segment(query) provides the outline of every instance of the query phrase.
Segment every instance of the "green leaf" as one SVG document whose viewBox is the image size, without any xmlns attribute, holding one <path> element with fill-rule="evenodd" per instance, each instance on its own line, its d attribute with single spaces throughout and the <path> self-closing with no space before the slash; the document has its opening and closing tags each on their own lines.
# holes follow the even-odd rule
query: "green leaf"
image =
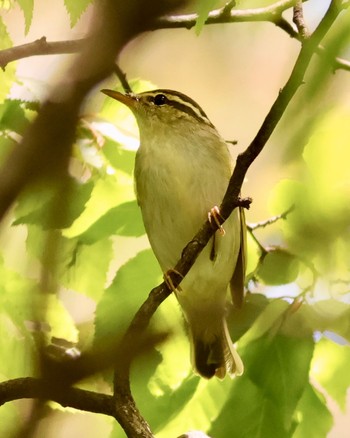
<svg viewBox="0 0 350 438">
<path fill-rule="evenodd" d="M 308 382 L 308 373 L 314 345 L 312 338 L 289 338 L 279 334 L 271 337 L 271 332 L 247 345 L 241 353 L 245 368 L 245 373 L 240 377 L 234 380 L 227 402 L 214 422 L 208 434 L 217 438 L 226 438 L 233 435 L 238 438 L 267 438 L 274 437 L 285 438 L 290 437 L 295 425 L 294 412 Z"/>
<path fill-rule="evenodd" d="M 0 287 L 0 309 L 4 311 L 24 336 L 27 334 L 24 324 L 24 320 L 30 320 L 33 316 L 33 303 L 38 294 L 37 286 L 35 281 L 23 277 L 19 274 L 7 268 L 1 258 L 0 265 L 0 278 L 2 279 Z"/>
<path fill-rule="evenodd" d="M 135 199 L 133 181 L 131 177 L 123 172 L 118 171 L 113 175 L 104 175 L 96 180 L 88 200 L 82 213 L 73 223 L 70 227 L 63 232 L 64 236 L 68 238 L 78 237 L 86 232 L 90 227 L 110 210 L 115 207 L 121 204 Z"/>
<path fill-rule="evenodd" d="M 208 381 L 197 377 L 193 377 L 184 381 L 183 388 L 176 391 L 176 397 L 182 398 L 181 403 L 188 399 L 183 408 L 176 416 L 171 417 L 157 433 L 157 437 L 162 438 L 175 437 L 181 435 L 184 431 L 195 430 L 208 431 L 211 426 L 212 420 L 219 415 L 228 398 L 233 383 L 231 379 L 227 379 L 223 381 L 216 379 L 212 379 Z M 228 434 L 226 437 L 232 435 Z"/>
<path fill-rule="evenodd" d="M 320 384 L 331 396 L 339 405 L 341 409 L 345 412 L 346 406 L 346 400 L 347 392 L 350 386 L 349 366 L 350 360 L 350 345 L 340 345 L 326 338 L 322 338 L 316 345 L 315 352 L 311 368 L 311 376 L 317 380 Z"/>
<path fill-rule="evenodd" d="M 25 112 L 21 105 L 22 101 L 18 100 L 14 100 L 6 99 L 3 104 L 0 105 L 0 130 L 10 130 L 15 132 L 19 134 L 23 134 L 24 129 L 28 126 L 29 123 L 25 116 Z"/>
<path fill-rule="evenodd" d="M 275 299 L 265 306 L 264 309 L 255 320 L 252 326 L 246 332 L 240 340 L 240 346 L 242 346 L 252 342 L 258 339 L 264 335 L 270 328 L 274 326 L 278 326 L 289 305 L 286 301 L 279 299 Z"/>
<path fill-rule="evenodd" d="M 284 427 L 282 419 L 282 409 L 281 405 L 275 403 L 265 395 L 263 391 L 255 385 L 246 377 L 238 377 L 234 382 L 228 399 L 224 407 L 218 416 L 213 422 L 211 429 L 207 433 L 214 438 L 225 438 L 233 436 L 236 438 L 269 438 L 273 437 L 284 438 L 289 438 L 289 431 Z"/>
<path fill-rule="evenodd" d="M 113 167 L 131 175 L 133 174 L 135 158 L 135 151 L 125 149 L 116 142 L 110 139 L 106 139 L 101 151 L 105 156 Z"/>
<path fill-rule="evenodd" d="M 94 186 L 92 181 L 83 184 L 71 178 L 65 194 L 66 198 L 65 207 L 65 211 L 57 212 L 57 207 L 61 202 L 62 192 L 47 186 L 38 185 L 29 189 L 20 196 L 16 209 L 16 219 L 13 224 L 15 225 L 24 224 L 38 225 L 45 229 L 59 229 L 69 227 L 83 212 L 86 204 L 90 198 Z"/>
<path fill-rule="evenodd" d="M 141 215 L 141 213 L 136 201 L 130 201 L 113 208 L 107 212 L 84 232 L 79 238 L 88 244 L 112 235 L 133 236 L 137 237 L 145 234 L 145 231 Z"/>
<path fill-rule="evenodd" d="M 244 304 L 241 309 L 234 308 L 230 314 L 228 321 L 229 329 L 232 339 L 234 342 L 239 339 L 251 328 L 258 317 L 269 304 L 269 301 L 264 295 L 247 293 L 244 302 Z"/>
<path fill-rule="evenodd" d="M 328 434 L 333 424 L 333 418 L 326 406 L 326 402 L 323 396 L 314 388 L 309 383 L 305 389 L 303 395 L 298 404 L 295 414 L 298 424 L 291 438 L 319 438 L 328 436 Z"/>
<path fill-rule="evenodd" d="M 70 18 L 71 27 L 74 27 L 77 22 L 83 13 L 87 9 L 88 5 L 92 3 L 94 1 L 92 0 L 63 0 Z"/>
<path fill-rule="evenodd" d="M 281 285 L 291 283 L 297 278 L 299 271 L 299 262 L 296 257 L 284 250 L 280 249 L 275 249 L 268 252 L 261 263 L 258 268 L 257 275 L 261 281 L 268 285 Z"/>
<path fill-rule="evenodd" d="M 43 312 L 46 316 L 46 320 L 50 327 L 50 337 L 54 337 L 64 339 L 68 341 L 76 343 L 78 340 L 78 332 L 73 319 L 63 304 L 57 296 L 53 294 L 48 294 L 43 298 L 42 296 L 42 303 L 45 307 Z"/>
<path fill-rule="evenodd" d="M 50 328 L 50 336 L 54 336 L 67 339 L 74 342 L 77 341 L 77 331 L 74 323 L 71 317 L 57 296 L 53 294 L 44 294 L 39 290 L 35 281 L 30 279 L 26 279 L 17 273 L 7 269 L 4 265 L 0 265 L 0 273 L 3 283 L 0 289 L 0 308 L 7 314 L 25 339 L 30 345 L 29 334 L 26 328 L 25 321 L 39 320 L 39 322 L 45 322 Z"/>
<path fill-rule="evenodd" d="M 16 76 L 15 77 L 16 69 L 16 63 L 13 62 L 6 66 L 5 69 L 0 69 L 0 81 L 1 85 L 0 90 L 0 102 L 4 100 L 7 96 L 15 80 Z M 13 44 L 6 27 L 0 15 L 0 50 L 11 48 Z"/>
<path fill-rule="evenodd" d="M 22 10 L 24 14 L 25 22 L 25 34 L 27 34 L 28 33 L 32 22 L 34 5 L 34 0 L 17 0 L 17 2 Z"/>
<path fill-rule="evenodd" d="M 197 0 L 197 11 L 198 17 L 196 21 L 195 30 L 196 34 L 199 35 L 202 30 L 207 19 L 210 11 L 215 7 L 218 2 L 218 0 Z"/>
<path fill-rule="evenodd" d="M 316 320 L 318 325 L 317 325 L 316 329 L 322 331 L 332 331 L 338 334 L 346 339 L 350 342 L 350 307 L 348 304 L 332 299 L 319 301 L 313 304 L 312 309 L 314 313 L 314 317 Z"/>
<path fill-rule="evenodd" d="M 246 373 L 249 377 L 263 392 L 268 398 L 281 408 L 282 417 L 281 420 L 288 431 L 291 427 L 293 413 L 308 381 L 308 374 L 314 348 L 314 342 L 311 336 L 307 338 L 295 337 L 289 337 L 279 334 L 272 337 L 268 334 L 248 345 L 244 351 L 243 357 Z"/>
<path fill-rule="evenodd" d="M 95 342 L 98 343 L 112 336 L 117 338 L 123 334 L 134 315 L 142 303 L 147 297 L 150 290 L 160 282 L 161 276 L 160 269 L 155 259 L 151 250 L 144 250 L 131 259 L 119 269 L 111 285 L 105 292 L 97 307 L 96 312 L 95 324 L 96 330 Z"/>
<path fill-rule="evenodd" d="M 97 300 L 101 297 L 107 278 L 109 267 L 113 257 L 112 242 L 107 239 L 102 239 L 90 245 L 85 245 L 77 241 L 74 251 L 68 251 L 71 247 L 68 241 L 68 247 L 67 256 L 61 266 L 61 276 L 63 284 L 68 288 L 75 290 Z"/>
<path fill-rule="evenodd" d="M 350 175 L 347 165 L 350 159 L 350 153 L 346 143 L 350 133 L 347 121 L 350 114 L 348 108 L 338 108 L 331 110 L 321 118 L 315 127 L 305 148 L 303 156 L 305 163 L 298 173 L 303 175 L 300 181 L 281 181 L 274 190 L 273 203 L 273 213 L 278 213 L 294 205 L 294 209 L 285 221 L 280 221 L 278 225 L 282 229 L 290 251 L 295 254 L 307 260 L 314 259 L 316 269 L 324 274 L 329 273 L 336 279 L 348 277 L 348 269 L 343 262 L 346 258 L 350 241 L 349 225 L 350 218 L 349 197 Z"/>
</svg>

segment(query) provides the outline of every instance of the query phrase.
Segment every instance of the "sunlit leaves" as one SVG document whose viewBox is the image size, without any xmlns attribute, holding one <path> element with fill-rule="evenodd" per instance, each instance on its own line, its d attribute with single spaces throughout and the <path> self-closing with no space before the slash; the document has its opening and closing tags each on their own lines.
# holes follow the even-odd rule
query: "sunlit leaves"
<svg viewBox="0 0 350 438">
<path fill-rule="evenodd" d="M 0 91 L 0 102 L 2 102 L 7 96 L 15 80 L 16 67 L 14 63 L 9 64 L 4 70 L 0 70 L 0 80 L 1 84 Z M 0 50 L 5 49 L 12 47 L 12 42 L 6 27 L 1 17 L 0 18 Z"/>
<path fill-rule="evenodd" d="M 326 437 L 333 424 L 333 418 L 326 406 L 325 399 L 314 387 L 309 384 L 305 388 L 303 395 L 298 404 L 295 414 L 295 419 L 297 420 L 298 424 L 293 434 L 293 438 L 302 438 L 306 437 L 311 438 L 315 438 Z"/>
<path fill-rule="evenodd" d="M 339 405 L 344 412 L 346 405 L 346 397 L 348 389 L 350 385 L 350 377 L 348 371 L 350 360 L 350 344 L 348 343 L 341 345 L 335 342 L 336 338 L 334 335 L 332 340 L 323 337 L 316 345 L 315 354 L 312 363 L 311 375 L 312 375 Z"/>
<path fill-rule="evenodd" d="M 308 143 L 304 152 L 304 177 L 299 180 L 285 180 L 280 183 L 275 190 L 273 205 L 274 212 L 284 211 L 294 205 L 295 209 L 290 213 L 287 220 L 279 223 L 287 240 L 289 249 L 296 255 L 317 261 L 317 267 L 324 272 L 332 272 L 333 279 L 349 279 L 348 269 L 343 262 L 346 258 L 347 248 L 350 241 L 349 226 L 350 215 L 349 202 L 350 174 L 348 170 L 348 164 L 350 159 L 348 141 L 350 134 L 348 126 L 349 111 L 337 109 L 324 116 Z"/>
<path fill-rule="evenodd" d="M 118 272 L 111 285 L 105 292 L 97 307 L 95 324 L 96 328 L 96 342 L 106 339 L 113 334 L 113 336 L 120 336 L 131 321 L 132 317 L 145 299 L 152 288 L 160 282 L 160 270 L 151 251 L 146 249 L 138 254 L 119 269 Z"/>
<path fill-rule="evenodd" d="M 180 388 L 173 393 L 179 396 L 183 391 L 182 400 L 186 392 L 188 400 L 180 412 L 176 412 L 157 434 L 161 438 L 166 438 L 169 436 L 178 436 L 184 431 L 195 430 L 208 431 L 211 425 L 212 420 L 218 416 L 228 399 L 232 385 L 232 380 L 221 381 L 214 379 L 207 382 L 203 379 L 199 380 L 198 377 L 193 377 L 184 381 L 184 387 L 182 391 Z"/>
<path fill-rule="evenodd" d="M 90 198 L 94 186 L 92 182 L 82 183 L 78 182 L 72 178 L 67 183 L 65 194 L 67 201 L 65 204 L 65 211 L 57 211 L 57 206 L 60 201 L 61 194 L 56 192 L 53 187 L 42 185 L 37 185 L 31 188 L 22 195 L 19 199 L 16 210 L 16 219 L 13 225 L 24 224 L 30 224 L 37 225 L 44 229 L 56 229 L 69 227 L 83 212 L 86 204 Z"/>
<path fill-rule="evenodd" d="M 80 236 L 81 240 L 88 243 L 95 242 L 105 237 L 114 235 L 131 236 L 138 237 L 145 233 L 140 211 L 136 201 L 131 201 L 123 203 L 116 207 L 111 208 L 94 223 Z"/>
<path fill-rule="evenodd" d="M 265 437 L 273 436 L 284 437 L 289 437 L 295 426 L 294 411 L 303 393 L 308 377 L 308 372 L 313 350 L 313 342 L 311 338 L 299 338 L 287 337 L 271 331 L 247 346 L 242 353 L 246 369 L 245 373 L 242 377 L 235 379 L 229 398 L 217 419 L 214 422 L 210 434 L 218 438 L 230 436 L 234 430 L 236 438 Z"/>
<path fill-rule="evenodd" d="M 286 251 L 281 249 L 275 249 L 277 250 L 269 251 L 263 259 L 258 269 L 257 274 L 258 278 L 264 283 L 268 285 L 281 285 L 293 282 L 297 277 L 298 273 L 299 261 L 292 255 Z"/>
<path fill-rule="evenodd" d="M 111 176 L 107 174 L 98 178 L 95 182 L 88 200 L 85 204 L 84 211 L 64 233 L 65 236 L 70 238 L 78 236 L 82 234 L 86 231 L 98 220 L 109 212 L 113 208 L 127 201 L 130 201 L 134 199 L 134 194 L 133 183 L 131 177 L 123 172 L 117 172 Z"/>
<path fill-rule="evenodd" d="M 65 258 L 66 263 L 62 263 L 61 267 L 61 276 L 63 285 L 68 288 L 84 294 L 97 301 L 102 295 L 108 279 L 108 270 L 113 256 L 112 243 L 109 239 L 102 239 L 87 245 L 80 242 L 76 241 L 76 245 L 72 252 L 68 252 L 67 255 L 71 255 L 71 259 Z"/>
</svg>

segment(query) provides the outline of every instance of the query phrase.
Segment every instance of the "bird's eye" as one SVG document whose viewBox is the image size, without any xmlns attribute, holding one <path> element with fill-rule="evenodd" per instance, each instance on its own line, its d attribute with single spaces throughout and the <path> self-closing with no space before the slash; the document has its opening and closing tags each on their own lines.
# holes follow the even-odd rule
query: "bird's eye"
<svg viewBox="0 0 350 438">
<path fill-rule="evenodd" d="M 157 94 L 154 98 L 154 104 L 158 106 L 164 105 L 167 101 L 167 99 L 165 95 L 163 94 Z"/>
</svg>

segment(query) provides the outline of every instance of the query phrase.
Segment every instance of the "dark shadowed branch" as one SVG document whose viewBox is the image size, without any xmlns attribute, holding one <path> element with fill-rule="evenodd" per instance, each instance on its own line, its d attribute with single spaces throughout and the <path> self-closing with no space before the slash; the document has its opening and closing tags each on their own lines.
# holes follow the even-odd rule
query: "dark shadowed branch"
<svg viewBox="0 0 350 438">
<path fill-rule="evenodd" d="M 62 386 L 61 388 L 53 387 L 52 382 L 39 378 L 28 377 L 15 379 L 0 383 L 0 406 L 7 402 L 15 400 L 28 398 L 35 399 L 51 400 L 60 404 L 64 407 L 71 407 L 76 409 L 113 416 L 115 411 L 114 404 L 114 400 L 112 396 L 85 390 L 68 386 Z"/>
<path fill-rule="evenodd" d="M 113 73 L 116 59 L 125 44 L 150 26 L 150 22 L 172 10 L 185 2 L 181 0 L 155 0 L 145 9 L 141 0 L 118 1 L 112 0 L 103 0 L 95 4 L 95 13 L 91 23 L 91 28 L 88 38 L 78 42 L 78 54 L 69 70 L 63 76 L 62 81 L 42 105 L 35 120 L 26 131 L 21 142 L 9 155 L 0 171 L 0 217 L 2 218 L 24 188 L 37 181 L 54 184 L 58 191 L 62 190 L 62 185 L 58 183 L 66 178 L 80 108 L 87 94 L 101 81 Z M 44 391 L 39 394 L 43 386 L 32 380 L 22 380 L 15 383 L 4 382 L 0 388 L 15 391 L 23 387 L 27 396 L 39 397 L 42 401 L 52 398 L 67 406 L 77 405 L 78 401 L 77 395 L 85 394 L 83 399 L 85 404 L 79 406 L 83 409 L 88 407 L 89 403 L 96 403 L 96 394 L 78 392 L 70 386 L 71 381 L 63 381 L 60 389 L 53 379 L 46 379 Z M 102 396 L 97 400 L 107 401 L 105 413 L 116 417 L 129 437 L 151 437 L 152 435 L 146 422 L 133 404 L 118 394 L 113 395 L 113 410 L 109 404 L 110 399 Z M 29 436 L 35 429 L 39 415 L 32 415 L 23 431 L 24 436 Z M 51 50 L 43 38 L 33 45 L 40 50 Z M 50 376 L 50 370 L 42 363 L 42 376 Z M 64 51 L 71 53 L 73 49 L 69 42 L 65 42 Z M 28 47 L 22 48 L 22 56 L 29 53 Z M 61 198 L 65 199 L 65 193 L 60 193 Z M 21 399 L 21 394 L 17 391 L 17 397 Z M 73 396 L 70 400 L 67 394 Z M 59 394 L 60 390 L 65 394 Z"/>
</svg>

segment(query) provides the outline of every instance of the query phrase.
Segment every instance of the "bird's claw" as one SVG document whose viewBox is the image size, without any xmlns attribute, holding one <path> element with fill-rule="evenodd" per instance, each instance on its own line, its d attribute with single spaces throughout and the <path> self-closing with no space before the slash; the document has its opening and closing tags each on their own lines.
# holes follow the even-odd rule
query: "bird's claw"
<svg viewBox="0 0 350 438">
<path fill-rule="evenodd" d="M 171 279 L 171 274 L 173 273 L 180 277 L 182 279 L 185 277 L 178 271 L 174 269 L 170 269 L 164 273 L 163 277 L 166 284 L 170 291 L 171 290 L 173 292 L 180 289 L 178 285 L 177 288 L 174 284 L 172 277 Z"/>
<path fill-rule="evenodd" d="M 223 236 L 225 235 L 225 231 L 221 223 L 225 220 L 224 219 L 221 215 L 218 206 L 214 206 L 210 211 L 208 214 L 208 219 L 211 225 L 213 226 L 213 222 L 215 222 L 216 226 L 218 229 L 220 234 Z"/>
</svg>

